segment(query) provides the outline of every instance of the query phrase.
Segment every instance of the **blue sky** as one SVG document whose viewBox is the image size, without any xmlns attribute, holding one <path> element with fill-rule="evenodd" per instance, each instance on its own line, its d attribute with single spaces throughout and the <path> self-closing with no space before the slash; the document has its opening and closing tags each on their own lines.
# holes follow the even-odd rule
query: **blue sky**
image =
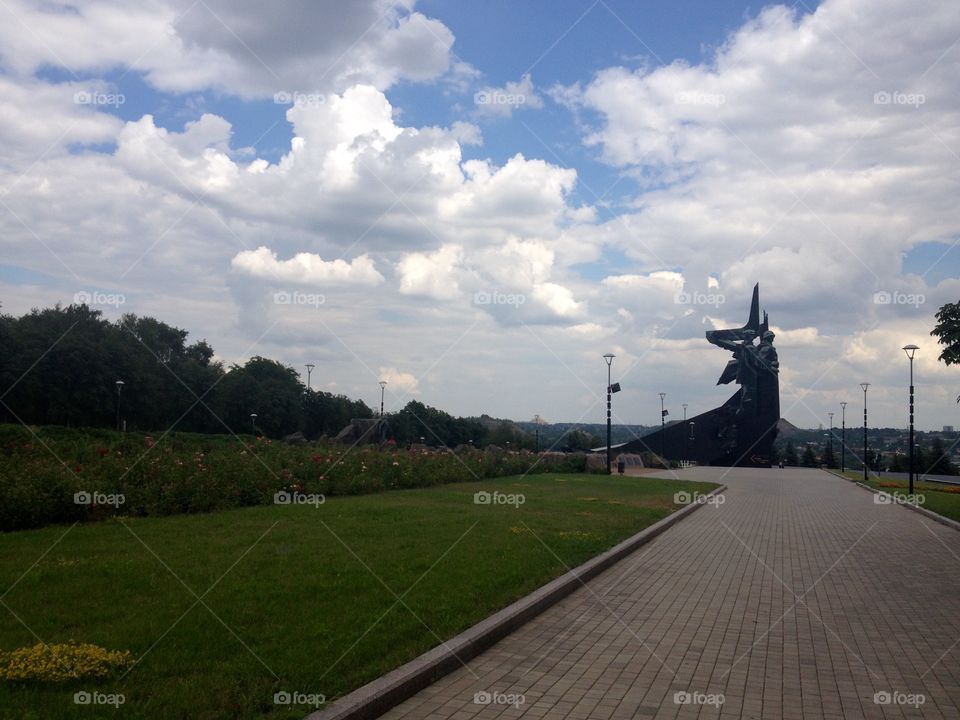
<svg viewBox="0 0 960 720">
<path fill-rule="evenodd" d="M 660 391 L 698 412 L 721 403 L 729 390 L 712 385 L 725 359 L 703 341 L 703 331 L 741 321 L 755 281 L 779 335 L 784 415 L 800 426 L 816 426 L 867 377 L 875 385 L 875 411 L 888 425 L 902 422 L 900 345 L 917 341 L 920 425 L 954 424 L 956 382 L 928 338 L 937 306 L 960 296 L 960 223 L 955 198 L 960 186 L 960 90 L 955 72 L 960 20 L 937 0 L 834 0 L 786 5 L 733 2 L 419 2 L 291 0 L 271 8 L 222 0 L 161 0 L 144 7 L 96 0 L 74 7 L 9 0 L 0 19 L 1 238 L 0 299 L 8 313 L 71 300 L 80 292 L 121 293 L 126 304 L 101 310 L 154 315 L 209 339 L 225 363 L 261 353 L 298 367 L 315 361 L 320 386 L 373 402 L 383 376 L 399 406 L 412 396 L 455 413 L 572 420 L 601 418 L 597 357 L 612 349 L 623 383 L 619 421 L 656 422 Z M 323 309 L 277 306 L 277 292 L 325 296 Z M 483 106 L 474 99 L 484 92 L 525 99 L 519 107 Z M 119 105 L 77 104 L 77 93 L 120 93 Z M 323 99 L 318 104 L 278 104 L 273 98 L 284 91 Z"/>
</svg>

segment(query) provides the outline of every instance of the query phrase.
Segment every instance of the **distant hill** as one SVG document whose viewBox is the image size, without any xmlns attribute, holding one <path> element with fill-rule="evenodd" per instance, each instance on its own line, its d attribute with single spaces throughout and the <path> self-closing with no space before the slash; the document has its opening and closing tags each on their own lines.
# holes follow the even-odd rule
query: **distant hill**
<svg viewBox="0 0 960 720">
<path fill-rule="evenodd" d="M 780 418 L 777 424 L 778 434 L 778 438 L 783 439 L 787 439 L 796 436 L 800 431 L 796 426 L 784 418 Z"/>
</svg>

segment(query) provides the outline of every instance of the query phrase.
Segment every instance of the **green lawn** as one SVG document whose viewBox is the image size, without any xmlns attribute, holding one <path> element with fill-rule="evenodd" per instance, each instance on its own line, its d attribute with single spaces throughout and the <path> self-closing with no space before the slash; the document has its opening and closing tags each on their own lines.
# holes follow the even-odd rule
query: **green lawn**
<svg viewBox="0 0 960 720">
<path fill-rule="evenodd" d="M 960 521 L 960 493 L 956 487 L 934 483 L 914 482 L 914 493 L 923 496 L 922 507 L 951 519 Z M 893 493 L 907 495 L 909 489 L 907 480 L 878 477 L 871 473 L 868 480 L 865 484 L 877 490 Z M 845 471 L 844 476 L 863 483 L 862 471 Z"/>
<path fill-rule="evenodd" d="M 195 718 L 302 717 L 311 708 L 274 705 L 274 693 L 283 690 L 335 698 L 392 669 L 451 636 L 673 511 L 673 494 L 680 489 L 708 492 L 714 484 L 584 475 L 538 475 L 330 499 L 322 506 L 262 506 L 201 515 L 113 520 L 0 535 L 0 589 L 7 590 L 0 606 L 0 650 L 36 644 L 34 633 L 48 643 L 73 640 L 131 652 L 141 661 L 124 677 L 56 685 L 0 683 L 0 716 L 26 718 L 78 717 Z M 80 690 L 125 694 L 120 710 L 74 705 L 73 694 Z M 521 506 L 473 504 L 473 493 L 482 490 L 525 495 Z"/>
</svg>

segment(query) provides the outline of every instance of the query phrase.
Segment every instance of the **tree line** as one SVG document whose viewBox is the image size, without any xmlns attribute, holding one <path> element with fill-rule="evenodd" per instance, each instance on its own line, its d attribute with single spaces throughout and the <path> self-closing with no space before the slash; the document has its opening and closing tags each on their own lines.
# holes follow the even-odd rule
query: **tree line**
<svg viewBox="0 0 960 720">
<path fill-rule="evenodd" d="M 362 401 L 339 394 L 307 389 L 295 369 L 275 360 L 258 356 L 228 367 L 214 359 L 214 349 L 204 340 L 188 342 L 188 331 L 167 324 L 155 318 L 126 314 L 111 322 L 85 304 L 34 310 L 19 317 L 0 315 L 0 422 L 73 427 L 119 428 L 154 433 L 168 430 L 205 433 L 254 433 L 277 439 L 300 431 L 310 441 L 321 436 L 334 437 L 355 418 L 374 418 L 374 411 Z M 401 446 L 419 442 L 444 446 L 496 444 L 513 448 L 535 448 L 535 437 L 508 421 L 457 417 L 412 400 L 404 408 L 387 416 L 391 437 Z M 572 430 L 558 446 L 589 447 L 596 438 Z"/>
</svg>

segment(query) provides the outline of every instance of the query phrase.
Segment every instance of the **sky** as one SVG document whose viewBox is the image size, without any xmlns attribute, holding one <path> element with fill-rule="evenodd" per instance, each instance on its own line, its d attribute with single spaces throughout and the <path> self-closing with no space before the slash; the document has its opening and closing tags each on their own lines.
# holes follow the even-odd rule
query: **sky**
<svg viewBox="0 0 960 720">
<path fill-rule="evenodd" d="M 905 427 L 909 365 L 901 346 L 916 343 L 917 427 L 960 426 L 960 369 L 943 366 L 932 330 L 939 306 L 960 300 L 960 171 L 960 13 L 943 0 L 840 0 L 763 5 L 726 1 L 547 0 L 471 2 L 360 0 L 154 0 L 147 2 L 6 0 L 0 6 L 0 303 L 7 314 L 83 300 L 112 319 L 126 312 L 157 317 L 211 343 L 226 365 L 260 354 L 302 369 L 313 362 L 312 386 L 378 404 L 383 379 L 388 411 L 416 399 L 452 413 L 566 422 L 603 422 L 608 351 L 614 353 L 615 423 L 657 424 L 662 391 L 673 419 L 720 405 L 736 388 L 714 385 L 729 355 L 704 341 L 705 330 L 743 325 L 755 282 L 777 338 L 783 416 L 800 427 L 839 424 L 844 400 L 848 426 L 861 422 L 865 381 L 872 425 Z"/>
</svg>

